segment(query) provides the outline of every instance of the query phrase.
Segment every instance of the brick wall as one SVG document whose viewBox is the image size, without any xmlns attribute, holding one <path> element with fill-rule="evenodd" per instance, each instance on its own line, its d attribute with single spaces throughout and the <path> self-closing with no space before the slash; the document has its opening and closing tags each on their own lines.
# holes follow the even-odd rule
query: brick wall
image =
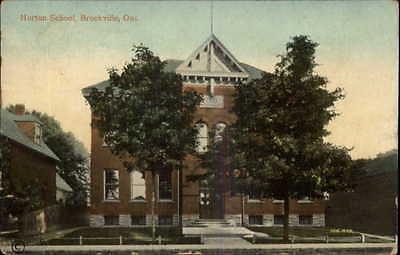
<svg viewBox="0 0 400 255">
<path fill-rule="evenodd" d="M 10 177 L 17 191 L 26 191 L 26 187 L 37 182 L 41 191 L 41 199 L 44 203 L 45 206 L 51 205 L 56 202 L 56 161 L 48 158 L 41 154 L 27 148 L 12 141 L 11 146 L 11 152 L 10 167 L 11 165 Z"/>
<path fill-rule="evenodd" d="M 153 186 L 150 173 L 146 173 L 146 202 L 134 202 L 130 201 L 130 179 L 119 158 L 111 154 L 108 148 L 103 146 L 103 140 L 99 131 L 92 124 L 92 137 L 91 184 L 91 205 L 90 212 L 93 216 L 91 222 L 95 225 L 101 224 L 100 216 L 105 215 L 151 215 L 151 191 Z M 187 181 L 187 176 L 196 173 L 200 173 L 198 158 L 189 155 L 185 160 L 185 170 L 183 173 L 183 181 L 182 185 L 183 193 L 183 206 L 184 224 L 188 224 L 195 219 L 199 218 L 199 186 L 197 182 L 191 182 Z M 233 123 L 236 118 L 232 112 L 234 88 L 231 86 L 217 86 L 214 92 L 215 96 L 224 95 L 224 108 L 198 108 L 196 114 L 194 122 L 201 121 L 207 124 L 209 130 L 215 127 L 216 124 L 221 122 L 228 125 Z M 223 195 L 223 212 L 226 218 L 234 224 L 241 224 L 242 201 L 240 196 L 231 196 L 229 189 L 229 180 L 225 180 L 226 187 L 226 191 Z M 104 169 L 109 168 L 119 170 L 119 175 L 120 187 L 119 185 L 120 199 L 118 202 L 104 202 Z M 248 215 L 280 215 L 283 211 L 283 205 L 279 203 L 273 203 L 271 199 L 266 199 L 258 203 L 252 203 L 245 200 L 245 214 Z M 325 205 L 324 201 L 315 201 L 311 203 L 301 204 L 294 200 L 290 202 L 291 213 L 296 215 L 305 214 L 309 215 L 318 214 L 324 214 L 325 209 Z M 157 201 L 156 206 L 156 215 L 175 215 L 177 211 L 177 172 L 172 172 L 173 201 L 166 203 Z M 183 90 L 194 90 L 200 93 L 204 94 L 208 93 L 206 85 L 194 85 L 186 84 Z M 95 121 L 95 116 L 92 116 L 92 122 Z"/>
</svg>

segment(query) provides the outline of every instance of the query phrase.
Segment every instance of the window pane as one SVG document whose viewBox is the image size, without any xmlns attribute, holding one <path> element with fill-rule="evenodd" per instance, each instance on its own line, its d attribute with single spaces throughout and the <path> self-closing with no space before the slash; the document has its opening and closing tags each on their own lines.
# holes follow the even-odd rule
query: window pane
<svg viewBox="0 0 400 255">
<path fill-rule="evenodd" d="M 173 225 L 173 217 L 171 216 L 159 216 L 158 223 L 160 225 Z"/>
<path fill-rule="evenodd" d="M 249 224 L 252 225 L 262 225 L 263 223 L 263 216 L 261 215 L 249 215 Z"/>
<path fill-rule="evenodd" d="M 118 200 L 119 198 L 119 180 L 118 171 L 116 170 L 105 170 L 105 188 L 104 186 L 105 194 L 105 199 L 108 200 Z"/>
<path fill-rule="evenodd" d="M 131 177 L 131 199 L 134 200 L 145 200 L 145 194 L 146 190 L 144 173 L 137 171 L 132 171 L 130 175 Z"/>
<path fill-rule="evenodd" d="M 159 178 L 159 199 L 168 199 L 168 200 L 172 199 L 172 189 L 171 176 L 171 172 L 167 171 L 164 171 L 160 173 Z"/>
<path fill-rule="evenodd" d="M 198 131 L 197 140 L 197 146 L 196 151 L 202 153 L 200 152 L 205 152 L 207 151 L 208 141 L 208 128 L 206 124 L 204 123 L 199 123 L 194 127 L 196 127 Z"/>
<path fill-rule="evenodd" d="M 107 225 L 119 225 L 119 216 L 104 216 L 104 224 Z"/>
<path fill-rule="evenodd" d="M 277 225 L 283 225 L 284 221 L 284 219 L 283 215 L 274 215 L 274 224 Z"/>
<path fill-rule="evenodd" d="M 146 217 L 144 216 L 131 216 L 131 225 L 146 225 Z"/>
<path fill-rule="evenodd" d="M 313 224 L 313 220 L 312 215 L 299 215 L 299 224 L 304 225 L 309 225 Z"/>
</svg>

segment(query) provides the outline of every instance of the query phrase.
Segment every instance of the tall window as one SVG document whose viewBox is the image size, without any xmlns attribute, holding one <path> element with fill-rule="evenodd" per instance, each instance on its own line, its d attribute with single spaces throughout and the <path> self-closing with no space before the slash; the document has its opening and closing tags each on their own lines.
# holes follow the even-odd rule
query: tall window
<svg viewBox="0 0 400 255">
<path fill-rule="evenodd" d="M 172 189 L 171 172 L 167 171 L 164 171 L 159 174 L 159 200 L 172 200 Z"/>
<path fill-rule="evenodd" d="M 42 130 L 40 126 L 40 124 L 35 123 L 34 138 L 34 143 L 36 144 L 40 144 L 42 135 Z"/>
<path fill-rule="evenodd" d="M 225 128 L 226 128 L 226 124 L 222 123 L 217 123 L 215 127 L 215 135 L 214 140 L 215 142 L 219 142 L 222 141 Z"/>
<path fill-rule="evenodd" d="M 119 175 L 117 170 L 108 169 L 104 171 L 104 179 L 105 177 L 104 185 L 104 192 L 105 200 L 118 200 L 119 198 Z"/>
<path fill-rule="evenodd" d="M 133 200 L 144 201 L 145 199 L 146 186 L 145 185 L 145 180 L 144 171 L 143 173 L 139 171 L 133 171 L 130 173 L 131 187 L 131 200 Z"/>
<path fill-rule="evenodd" d="M 197 123 L 195 127 L 196 127 L 198 131 L 197 140 L 197 146 L 196 151 L 200 153 L 205 152 L 207 151 L 208 141 L 208 128 L 206 124 L 204 123 Z"/>
</svg>

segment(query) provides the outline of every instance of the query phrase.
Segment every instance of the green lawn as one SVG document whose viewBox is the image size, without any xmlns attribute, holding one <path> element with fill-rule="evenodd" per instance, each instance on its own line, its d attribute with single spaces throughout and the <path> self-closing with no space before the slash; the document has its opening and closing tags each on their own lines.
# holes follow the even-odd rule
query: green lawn
<svg viewBox="0 0 400 255">
<path fill-rule="evenodd" d="M 82 236 L 82 245 L 116 245 L 120 244 L 119 236 L 122 236 L 123 240 L 123 244 L 150 244 L 151 242 L 152 231 L 151 227 L 137 228 L 126 228 L 118 227 L 114 228 L 86 228 L 74 231 L 66 235 L 62 238 L 53 239 L 48 241 L 47 243 L 53 245 L 79 245 L 79 237 Z M 200 243 L 200 238 L 184 237 L 179 235 L 179 229 L 176 227 L 162 227 L 156 229 L 156 236 L 162 236 L 162 244 L 196 244 Z"/>
<path fill-rule="evenodd" d="M 289 230 L 289 235 L 292 235 L 300 237 L 315 237 L 324 236 L 337 237 L 341 237 L 360 236 L 357 232 L 353 232 L 347 231 L 346 232 L 334 231 L 333 229 L 321 227 L 290 227 Z M 249 227 L 247 228 L 253 231 L 265 233 L 271 236 L 272 237 L 282 237 L 283 231 L 283 227 Z"/>
</svg>

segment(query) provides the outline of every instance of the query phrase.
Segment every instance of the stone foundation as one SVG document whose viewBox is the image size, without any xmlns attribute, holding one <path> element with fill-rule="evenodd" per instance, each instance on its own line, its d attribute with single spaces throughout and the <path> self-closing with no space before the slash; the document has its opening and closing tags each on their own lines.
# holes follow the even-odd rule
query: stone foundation
<svg viewBox="0 0 400 255">
<path fill-rule="evenodd" d="M 92 214 L 91 216 L 90 214 L 89 221 L 90 227 L 99 227 L 104 226 L 104 216 L 102 215 Z"/>
<path fill-rule="evenodd" d="M 325 225 L 325 214 L 313 214 L 313 226 L 315 226 L 324 227 Z"/>
<path fill-rule="evenodd" d="M 182 217 L 182 222 L 183 226 L 186 226 L 192 224 L 194 221 L 199 219 L 199 214 L 183 214 Z"/>
<path fill-rule="evenodd" d="M 263 217 L 263 225 L 266 226 L 273 226 L 274 224 L 274 215 L 272 214 L 264 214 Z"/>
<path fill-rule="evenodd" d="M 242 220 L 242 215 L 240 214 L 226 214 L 225 216 L 225 220 L 226 220 L 231 224 L 229 225 L 236 226 L 241 226 Z"/>
</svg>

